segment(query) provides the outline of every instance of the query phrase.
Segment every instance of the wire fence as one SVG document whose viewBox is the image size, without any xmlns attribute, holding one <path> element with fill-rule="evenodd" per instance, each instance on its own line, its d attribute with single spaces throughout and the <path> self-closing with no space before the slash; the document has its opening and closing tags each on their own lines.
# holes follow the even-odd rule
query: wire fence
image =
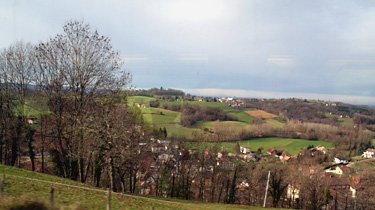
<svg viewBox="0 0 375 210">
<path fill-rule="evenodd" d="M 21 176 L 8 174 L 3 174 L 0 181 L 0 192 L 1 194 L 5 192 L 5 184 L 6 176 L 15 178 L 44 183 L 52 185 L 50 192 L 50 205 L 53 207 L 55 204 L 55 188 L 52 186 L 58 186 L 67 187 L 84 190 L 98 192 L 107 195 L 106 204 L 106 210 L 111 210 L 112 194 L 115 195 L 126 197 L 134 198 L 152 201 L 155 202 L 159 202 L 161 201 L 155 198 L 151 198 L 140 196 L 124 194 L 124 193 L 113 192 L 108 188 L 107 190 L 88 187 L 82 186 L 73 185 L 64 183 L 57 182 L 44 180 L 40 179 Z M 166 203 L 168 203 L 178 205 L 179 203 L 177 202 L 164 200 L 161 202 Z M 151 210 L 155 210 L 155 206 L 151 206 L 150 208 Z"/>
</svg>

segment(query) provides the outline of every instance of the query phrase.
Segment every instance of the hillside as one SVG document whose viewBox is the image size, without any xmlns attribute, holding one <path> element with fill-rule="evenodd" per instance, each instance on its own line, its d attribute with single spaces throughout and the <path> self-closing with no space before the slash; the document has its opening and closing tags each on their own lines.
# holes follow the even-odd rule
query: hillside
<svg viewBox="0 0 375 210">
<path fill-rule="evenodd" d="M 106 203 L 106 191 L 102 189 L 96 188 L 77 182 L 49 175 L 37 173 L 3 165 L 0 165 L 0 174 L 5 175 L 5 197 L 0 196 L 0 209 L 7 209 L 9 204 L 4 201 L 9 200 L 16 199 L 15 202 L 23 200 L 22 196 L 31 199 L 35 199 L 43 201 L 48 201 L 51 187 L 55 188 L 55 201 L 57 206 L 61 207 L 65 206 L 78 205 L 91 209 L 105 209 Z M 211 204 L 173 199 L 158 199 L 150 197 L 135 196 L 127 194 L 113 193 L 112 196 L 112 209 L 149 209 L 152 207 L 159 209 L 214 209 L 251 209 L 256 210 L 265 208 L 235 205 L 215 204 Z"/>
</svg>

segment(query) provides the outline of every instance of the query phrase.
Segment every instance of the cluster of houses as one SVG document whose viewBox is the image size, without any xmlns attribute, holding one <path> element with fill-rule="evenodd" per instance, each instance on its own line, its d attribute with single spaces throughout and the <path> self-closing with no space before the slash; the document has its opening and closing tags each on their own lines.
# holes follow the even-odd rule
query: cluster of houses
<svg viewBox="0 0 375 210">
<path fill-rule="evenodd" d="M 260 151 L 254 152 L 250 148 L 243 146 L 239 146 L 237 153 L 231 153 L 223 150 L 215 154 L 205 150 L 204 155 L 210 156 L 215 161 L 201 169 L 198 164 L 194 169 L 197 173 L 205 169 L 204 173 L 208 177 L 212 174 L 215 168 L 222 170 L 235 170 L 235 161 L 242 161 L 247 162 L 254 161 L 258 161 L 262 158 L 274 157 L 280 159 L 281 162 L 285 164 L 293 159 L 299 158 L 305 155 L 313 157 L 319 155 L 328 155 L 328 150 L 322 146 L 318 146 L 304 150 L 304 154 L 292 155 L 274 148 L 267 150 L 267 155 L 263 156 Z M 195 150 L 179 148 L 179 144 L 169 140 L 152 139 L 152 142 L 149 148 L 150 158 L 150 164 L 146 174 L 141 176 L 140 184 L 142 189 L 141 194 L 150 194 L 155 192 L 155 187 L 157 183 L 157 177 L 160 176 L 160 165 L 167 164 L 178 164 L 176 160 L 185 154 L 193 155 L 197 154 Z M 366 177 L 359 176 L 354 173 L 354 169 L 349 166 L 350 160 L 343 157 L 335 157 L 331 165 L 323 169 L 310 169 L 310 172 L 317 172 L 321 174 L 322 178 L 329 180 L 329 184 L 330 194 L 341 192 L 348 194 L 350 198 L 355 199 L 359 191 L 364 190 L 365 186 Z M 289 185 L 286 190 L 288 198 L 295 199 L 299 199 L 300 188 L 297 186 Z M 243 179 L 237 185 L 239 190 L 245 190 L 249 188 L 248 180 Z M 368 149 L 363 153 L 362 157 L 367 158 L 374 158 L 375 149 Z"/>
</svg>

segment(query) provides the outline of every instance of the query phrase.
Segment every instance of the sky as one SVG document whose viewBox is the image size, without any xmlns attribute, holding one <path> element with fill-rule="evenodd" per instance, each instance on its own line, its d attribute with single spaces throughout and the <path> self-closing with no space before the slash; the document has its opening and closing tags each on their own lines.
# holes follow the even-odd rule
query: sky
<svg viewBox="0 0 375 210">
<path fill-rule="evenodd" d="M 69 0 L 60 1 L 22 0 L 0 0 L 0 48 L 4 48 L 19 40 L 36 44 L 63 32 L 61 27 L 69 20 L 83 21 L 103 35 L 110 37 L 114 48 L 119 51 L 125 62 L 123 67 L 133 74 L 132 85 L 139 88 L 161 87 L 178 88 L 197 95 L 278 98 L 291 97 L 342 101 L 357 104 L 375 104 L 375 1 L 347 0 L 225 0 L 89 0 L 85 1 Z"/>
</svg>

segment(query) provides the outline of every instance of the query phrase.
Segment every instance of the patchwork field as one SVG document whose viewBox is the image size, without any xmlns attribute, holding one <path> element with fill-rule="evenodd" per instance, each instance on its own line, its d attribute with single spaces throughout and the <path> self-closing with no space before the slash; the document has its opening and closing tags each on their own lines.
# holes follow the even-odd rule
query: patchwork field
<svg viewBox="0 0 375 210">
<path fill-rule="evenodd" d="M 0 198 L 0 209 L 7 209 L 13 204 L 22 202 L 26 200 L 35 200 L 42 201 L 48 204 L 51 187 L 55 190 L 55 195 L 54 200 L 57 207 L 75 206 L 79 205 L 91 209 L 105 209 L 106 205 L 106 191 L 102 189 L 92 187 L 78 182 L 49 175 L 37 173 L 11 167 L 0 165 L 0 174 L 5 174 L 5 193 Z M 128 194 L 112 193 L 112 209 L 142 209 L 149 210 L 152 206 L 156 209 L 191 209 L 204 210 L 202 209 L 214 210 L 246 209 L 259 210 L 265 208 L 236 205 L 213 204 L 173 199 L 165 199 L 141 196 L 136 196 Z"/>
<path fill-rule="evenodd" d="M 328 142 L 322 141 L 316 141 L 300 139 L 283 138 L 275 137 L 269 138 L 261 138 L 241 141 L 226 142 L 217 143 L 207 142 L 188 142 L 186 145 L 194 149 L 198 149 L 211 148 L 215 147 L 222 148 L 229 152 L 235 152 L 237 142 L 239 143 L 239 145 L 251 148 L 251 150 L 255 151 L 259 148 L 263 148 L 263 153 L 266 153 L 267 149 L 274 148 L 281 150 L 286 151 L 290 154 L 295 155 L 302 151 L 302 149 L 311 145 L 316 146 L 321 145 L 327 148 L 331 148 L 332 144 Z"/>
<path fill-rule="evenodd" d="M 150 126 L 155 129 L 166 128 L 169 136 L 183 136 L 188 138 L 192 137 L 196 133 L 202 133 L 204 128 L 213 128 L 217 126 L 243 126 L 248 124 L 252 122 L 252 117 L 243 109 L 235 109 L 226 105 L 222 103 L 216 102 L 194 101 L 176 101 L 170 102 L 164 101 L 160 101 L 161 105 L 159 106 L 161 107 L 165 104 L 173 105 L 184 104 L 192 104 L 200 106 L 214 107 L 219 108 L 223 110 L 230 116 L 234 117 L 239 121 L 229 121 L 199 122 L 191 127 L 185 127 L 180 124 L 181 118 L 181 113 L 160 108 L 154 108 L 149 106 L 150 101 L 156 100 L 156 98 L 143 96 L 129 96 L 128 99 L 128 105 L 138 105 L 142 112 L 145 122 Z"/>
</svg>

